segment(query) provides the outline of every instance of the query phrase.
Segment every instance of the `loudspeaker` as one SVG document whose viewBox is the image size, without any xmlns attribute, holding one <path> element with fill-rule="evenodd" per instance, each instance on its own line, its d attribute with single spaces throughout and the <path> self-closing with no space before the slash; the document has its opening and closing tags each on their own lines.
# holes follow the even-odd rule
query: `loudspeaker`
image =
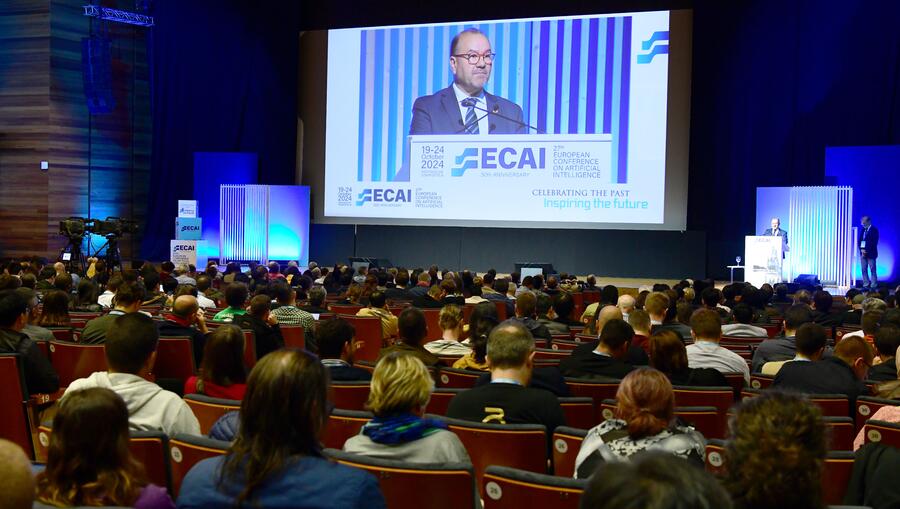
<svg viewBox="0 0 900 509">
<path fill-rule="evenodd" d="M 111 43 L 109 39 L 104 37 L 87 37 L 82 39 L 82 65 L 84 92 L 88 108 L 91 114 L 103 114 L 110 113 L 114 108 L 115 104 L 112 87 L 112 70 Z"/>
<path fill-rule="evenodd" d="M 801 285 L 816 286 L 820 286 L 821 284 L 817 275 L 813 274 L 801 274 L 795 278 L 794 282 Z"/>
</svg>

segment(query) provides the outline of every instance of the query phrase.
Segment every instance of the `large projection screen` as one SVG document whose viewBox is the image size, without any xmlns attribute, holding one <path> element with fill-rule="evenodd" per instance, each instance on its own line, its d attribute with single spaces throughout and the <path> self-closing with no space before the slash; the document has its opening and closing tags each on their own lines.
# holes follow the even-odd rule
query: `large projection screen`
<svg viewBox="0 0 900 509">
<path fill-rule="evenodd" d="M 690 77 L 690 11 L 653 12 L 330 30 L 327 34 L 327 56 L 319 65 L 327 69 L 324 104 L 325 133 L 322 169 L 316 168 L 318 147 L 305 145 L 305 181 L 313 184 L 317 223 L 685 230 L 686 218 Z M 463 85 L 454 87 L 454 68 L 465 85 L 482 78 L 483 94 L 475 94 L 475 103 L 458 102 L 466 97 Z M 450 59 L 452 38 L 467 29 L 478 29 L 489 44 L 467 33 L 456 48 L 463 56 Z M 491 64 L 476 54 L 477 64 L 468 64 L 466 53 L 494 53 Z"/>
</svg>

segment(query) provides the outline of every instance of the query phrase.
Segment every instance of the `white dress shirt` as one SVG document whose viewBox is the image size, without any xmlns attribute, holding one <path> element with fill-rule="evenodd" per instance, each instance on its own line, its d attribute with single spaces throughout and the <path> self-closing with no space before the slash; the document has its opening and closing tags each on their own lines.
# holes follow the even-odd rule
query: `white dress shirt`
<svg viewBox="0 0 900 509">
<path fill-rule="evenodd" d="M 474 97 L 470 96 L 462 90 L 455 83 L 452 85 L 463 122 L 460 128 L 461 133 L 464 126 L 467 113 L 469 108 L 462 105 L 462 101 L 470 97 L 476 100 L 476 106 L 474 112 L 477 118 L 481 119 L 478 122 L 479 134 L 489 134 L 490 119 L 487 110 L 486 98 L 483 91 L 480 96 Z"/>
<path fill-rule="evenodd" d="M 690 368 L 712 368 L 723 373 L 740 373 L 744 375 L 745 383 L 749 384 L 750 380 L 750 372 L 747 362 L 738 354 L 720 346 L 717 342 L 698 340 L 696 342 L 686 347 L 688 360 L 688 364 Z"/>
</svg>

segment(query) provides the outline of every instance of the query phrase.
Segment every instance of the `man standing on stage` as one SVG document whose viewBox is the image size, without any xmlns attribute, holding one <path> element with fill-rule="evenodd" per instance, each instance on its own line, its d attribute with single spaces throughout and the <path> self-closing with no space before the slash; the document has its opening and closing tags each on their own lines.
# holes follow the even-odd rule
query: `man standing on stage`
<svg viewBox="0 0 900 509">
<path fill-rule="evenodd" d="M 484 88 L 490 76 L 495 57 L 489 40 L 483 32 L 475 28 L 469 28 L 456 35 L 451 42 L 449 63 L 454 77 L 454 83 L 432 95 L 420 97 L 415 101 L 409 134 L 513 134 L 526 132 L 522 109 L 511 101 L 485 92 Z"/>
<path fill-rule="evenodd" d="M 876 289 L 878 284 L 876 262 L 878 254 L 878 249 L 879 233 L 877 228 L 873 226 L 870 216 L 862 216 L 861 221 L 861 225 L 863 229 L 860 234 L 858 242 L 863 283 L 863 289 Z M 871 276 L 868 274 L 871 269 Z"/>
<path fill-rule="evenodd" d="M 780 219 L 776 217 L 771 219 L 771 227 L 764 232 L 762 236 L 775 236 L 782 237 L 783 254 L 789 251 L 788 242 L 788 232 L 780 228 Z"/>
</svg>

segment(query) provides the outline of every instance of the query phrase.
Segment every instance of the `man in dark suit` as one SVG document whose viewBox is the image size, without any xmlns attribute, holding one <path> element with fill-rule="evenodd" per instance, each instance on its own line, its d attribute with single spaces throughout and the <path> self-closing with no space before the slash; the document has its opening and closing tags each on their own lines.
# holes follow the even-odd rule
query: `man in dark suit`
<svg viewBox="0 0 900 509">
<path fill-rule="evenodd" d="M 824 358 L 818 361 L 790 362 L 783 365 L 774 379 L 772 387 L 782 390 L 794 391 L 809 394 L 843 394 L 848 396 L 852 409 L 858 396 L 867 394 L 868 390 L 862 381 L 866 379 L 874 359 L 874 353 L 866 341 L 858 336 L 841 339 L 835 348 L 833 356 Z"/>
<path fill-rule="evenodd" d="M 630 342 L 634 335 L 634 331 L 631 326 L 621 319 L 612 319 L 604 325 L 596 349 L 588 353 L 582 351 L 576 352 L 561 361 L 559 368 L 565 376 L 581 378 L 612 378 L 621 379 L 635 368 L 631 365 L 624 362 L 629 350 Z"/>
<path fill-rule="evenodd" d="M 879 233 L 877 228 L 873 226 L 870 216 L 862 216 L 861 221 L 862 231 L 859 236 L 858 244 L 860 255 L 860 260 L 863 282 L 863 289 L 876 289 L 878 282 L 877 275 L 876 260 L 878 256 L 878 251 Z"/>
<path fill-rule="evenodd" d="M 775 236 L 782 237 L 783 255 L 788 251 L 788 232 L 780 228 L 780 218 L 772 218 L 771 222 L 770 227 L 764 231 L 763 236 Z"/>
<path fill-rule="evenodd" d="M 505 134 L 526 133 L 522 109 L 511 101 L 485 92 L 484 87 L 490 76 L 495 55 L 492 51 L 490 42 L 485 34 L 477 29 L 471 28 L 458 33 L 451 42 L 450 66 L 455 79 L 452 85 L 431 95 L 418 98 L 413 105 L 413 114 L 409 133 L 413 135 L 420 134 Z"/>
</svg>

